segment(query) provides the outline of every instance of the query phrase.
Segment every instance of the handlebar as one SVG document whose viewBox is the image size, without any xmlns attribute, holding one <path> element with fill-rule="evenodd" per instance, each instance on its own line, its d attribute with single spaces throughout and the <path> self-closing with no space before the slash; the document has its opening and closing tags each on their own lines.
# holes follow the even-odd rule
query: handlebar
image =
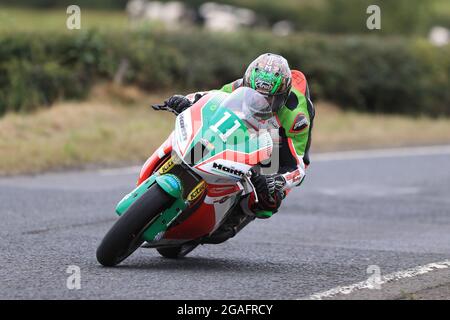
<svg viewBox="0 0 450 320">
<path fill-rule="evenodd" d="M 167 110 L 167 105 L 165 104 L 155 104 L 150 106 L 152 107 L 152 108 L 157 111 L 162 110 Z"/>
<path fill-rule="evenodd" d="M 166 105 L 168 104 L 165 103 L 163 104 L 154 104 L 150 106 L 156 111 L 160 111 L 162 110 L 169 111 L 175 114 L 176 115 L 178 115 L 178 112 L 177 112 L 173 109 Z"/>
</svg>

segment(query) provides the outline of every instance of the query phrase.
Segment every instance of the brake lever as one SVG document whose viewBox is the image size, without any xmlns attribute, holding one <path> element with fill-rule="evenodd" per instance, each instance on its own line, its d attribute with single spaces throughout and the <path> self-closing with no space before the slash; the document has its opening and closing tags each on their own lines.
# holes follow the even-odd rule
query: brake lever
<svg viewBox="0 0 450 320">
<path fill-rule="evenodd" d="M 244 175 L 244 178 L 249 185 L 251 186 L 252 190 L 253 193 L 255 197 L 254 202 L 255 203 L 257 204 L 259 201 L 255 186 L 253 184 L 251 180 L 251 178 L 253 175 L 252 171 L 251 170 L 247 172 L 248 173 Z"/>
</svg>

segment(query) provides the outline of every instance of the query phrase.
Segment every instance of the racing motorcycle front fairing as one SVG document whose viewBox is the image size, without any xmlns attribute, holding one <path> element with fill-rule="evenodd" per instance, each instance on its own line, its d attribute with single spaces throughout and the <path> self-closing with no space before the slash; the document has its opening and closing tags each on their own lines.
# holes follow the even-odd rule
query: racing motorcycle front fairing
<svg viewBox="0 0 450 320">
<path fill-rule="evenodd" d="M 238 202 L 243 194 L 250 192 L 243 179 L 252 167 L 270 158 L 273 146 L 270 133 L 256 130 L 246 122 L 242 109 L 243 100 L 248 92 L 239 92 L 238 90 L 231 94 L 215 91 L 204 96 L 192 106 L 177 116 L 174 131 L 166 142 L 148 160 L 141 171 L 138 187 L 125 197 L 118 205 L 116 210 L 119 215 L 123 214 L 132 203 L 153 184 L 157 183 L 164 190 L 176 199 L 173 205 L 162 213 L 156 221 L 152 223 L 144 234 L 144 239 L 155 246 L 186 242 L 203 237 L 215 231 L 230 211 Z"/>
</svg>

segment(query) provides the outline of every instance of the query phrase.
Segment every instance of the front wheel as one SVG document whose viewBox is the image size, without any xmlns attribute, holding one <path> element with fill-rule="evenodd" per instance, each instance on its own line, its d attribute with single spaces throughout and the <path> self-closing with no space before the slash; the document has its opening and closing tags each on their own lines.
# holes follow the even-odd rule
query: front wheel
<svg viewBox="0 0 450 320">
<path fill-rule="evenodd" d="M 103 239 L 97 250 L 96 254 L 98 262 L 105 266 L 115 266 L 125 259 L 141 246 L 144 241 L 141 236 L 145 231 L 163 210 L 171 206 L 176 199 L 169 195 L 155 182 L 139 199 L 135 201 L 123 215 L 116 222 Z"/>
</svg>

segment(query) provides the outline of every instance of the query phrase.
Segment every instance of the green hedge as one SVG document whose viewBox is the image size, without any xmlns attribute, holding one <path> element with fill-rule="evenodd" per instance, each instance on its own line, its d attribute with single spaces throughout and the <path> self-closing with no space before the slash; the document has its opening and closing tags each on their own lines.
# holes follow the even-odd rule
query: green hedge
<svg viewBox="0 0 450 320">
<path fill-rule="evenodd" d="M 58 98 L 83 98 L 96 81 L 113 79 L 121 61 L 127 58 L 129 65 L 125 77 L 125 81 L 151 91 L 163 89 L 186 90 L 215 88 L 242 75 L 247 63 L 260 53 L 271 51 L 281 53 L 287 57 L 292 67 L 302 69 L 310 80 L 310 86 L 314 99 L 326 99 L 348 108 L 372 112 L 438 115 L 450 115 L 450 47 L 438 48 L 432 46 L 424 40 L 349 36 L 331 37 L 312 35 L 296 35 L 280 39 L 265 33 L 250 33 L 226 35 L 190 31 L 174 33 L 164 32 L 137 31 L 132 33 L 112 34 L 93 32 L 76 32 L 69 34 L 0 34 L 0 114 L 9 111 L 29 111 L 40 105 L 49 105 Z"/>
</svg>

